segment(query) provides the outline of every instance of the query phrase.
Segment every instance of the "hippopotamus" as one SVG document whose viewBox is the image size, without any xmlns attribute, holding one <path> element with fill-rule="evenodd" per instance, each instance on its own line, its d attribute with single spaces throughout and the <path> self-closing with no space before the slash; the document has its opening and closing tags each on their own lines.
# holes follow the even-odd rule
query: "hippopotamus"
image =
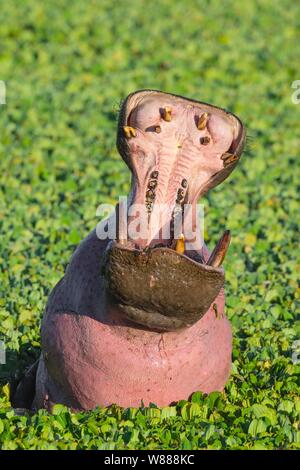
<svg viewBox="0 0 300 470">
<path fill-rule="evenodd" d="M 125 215 L 121 202 L 102 227 L 115 220 L 115 239 L 99 237 L 96 227 L 77 247 L 63 277 L 51 292 L 44 314 L 41 330 L 42 351 L 39 360 L 27 373 L 17 390 L 15 400 L 35 410 L 42 408 L 51 410 L 54 404 L 63 404 L 74 410 L 85 410 L 116 404 L 123 407 L 136 407 L 153 403 L 161 407 L 190 397 L 196 390 L 205 393 L 223 390 L 231 370 L 232 336 L 230 323 L 224 313 L 224 290 L 225 274 L 222 265 L 230 240 L 230 233 L 226 229 L 211 254 L 203 241 L 203 233 L 199 234 L 201 242 L 197 248 L 189 242 L 183 232 L 175 238 L 174 221 L 176 214 L 183 214 L 187 206 L 194 208 L 201 197 L 210 189 L 224 181 L 236 166 L 242 153 L 246 134 L 244 125 L 236 115 L 216 106 L 177 95 L 154 90 L 142 90 L 129 94 L 120 107 L 117 135 L 117 149 L 133 175 Z M 128 229 L 129 223 L 135 220 L 131 210 L 136 204 L 140 208 L 146 227 L 144 234 L 133 237 Z M 155 219 L 155 209 L 164 204 L 170 209 Z M 163 228 L 170 225 L 170 232 L 166 235 Z M 192 225 L 197 224 L 193 214 Z"/>
</svg>

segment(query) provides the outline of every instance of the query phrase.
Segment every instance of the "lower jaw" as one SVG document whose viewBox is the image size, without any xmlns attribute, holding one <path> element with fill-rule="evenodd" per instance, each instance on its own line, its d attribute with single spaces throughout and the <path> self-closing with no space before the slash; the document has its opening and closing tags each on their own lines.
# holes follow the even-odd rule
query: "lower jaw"
<svg viewBox="0 0 300 470">
<path fill-rule="evenodd" d="M 165 315 L 157 312 L 146 310 L 136 307 L 116 302 L 117 309 L 119 307 L 121 313 L 129 320 L 134 323 L 156 332 L 169 331 L 174 331 L 182 329 L 188 326 L 185 322 L 182 321 L 178 318 Z"/>
<path fill-rule="evenodd" d="M 129 320 L 152 330 L 171 331 L 191 326 L 204 316 L 224 284 L 224 272 L 222 268 L 216 268 L 196 261 L 167 247 L 154 248 L 146 250 L 137 249 L 113 242 L 107 249 L 104 270 L 107 289 L 111 296 L 113 303 L 124 315 Z"/>
</svg>

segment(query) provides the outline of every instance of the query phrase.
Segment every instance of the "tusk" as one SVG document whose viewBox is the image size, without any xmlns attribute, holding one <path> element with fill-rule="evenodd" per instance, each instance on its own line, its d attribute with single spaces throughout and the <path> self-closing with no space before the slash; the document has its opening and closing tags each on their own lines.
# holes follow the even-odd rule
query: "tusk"
<svg viewBox="0 0 300 470">
<path fill-rule="evenodd" d="M 176 243 L 175 251 L 180 254 L 184 254 L 185 248 L 185 238 L 183 234 L 182 233 Z"/>
<path fill-rule="evenodd" d="M 207 263 L 209 265 L 213 267 L 220 267 L 223 262 L 228 249 L 230 243 L 231 235 L 229 230 L 226 230 L 222 236 L 219 240 L 215 248 L 211 254 Z"/>
<path fill-rule="evenodd" d="M 122 201 L 121 201 L 117 204 L 116 209 L 116 234 L 117 242 L 121 244 L 124 244 L 127 240 L 127 229 L 126 204 Z"/>
</svg>

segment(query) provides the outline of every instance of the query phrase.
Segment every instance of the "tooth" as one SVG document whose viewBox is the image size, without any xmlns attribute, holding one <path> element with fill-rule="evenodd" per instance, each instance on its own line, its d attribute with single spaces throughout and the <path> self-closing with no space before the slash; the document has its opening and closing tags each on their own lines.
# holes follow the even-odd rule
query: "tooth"
<svg viewBox="0 0 300 470">
<path fill-rule="evenodd" d="M 121 244 L 124 244 L 127 239 L 127 231 L 126 210 L 126 205 L 122 201 L 117 204 L 116 209 L 116 234 L 117 242 Z"/>
<path fill-rule="evenodd" d="M 147 202 L 146 204 L 146 208 L 148 213 L 151 213 L 152 211 L 153 204 L 151 202 Z"/>
<path fill-rule="evenodd" d="M 205 136 L 201 138 L 200 139 L 200 143 L 203 145 L 208 145 L 210 141 L 210 137 L 206 136 Z"/>
<path fill-rule="evenodd" d="M 225 160 L 232 156 L 234 154 L 232 154 L 228 152 L 224 153 L 220 158 L 223 160 Z"/>
<path fill-rule="evenodd" d="M 184 190 L 181 188 L 179 188 L 177 192 L 177 196 L 176 203 L 178 204 L 182 203 L 181 202 L 184 198 Z"/>
<path fill-rule="evenodd" d="M 226 230 L 222 236 L 219 240 L 215 248 L 211 254 L 207 264 L 213 267 L 220 267 L 223 262 L 228 249 L 230 243 L 231 235 L 229 230 Z"/>
<path fill-rule="evenodd" d="M 161 127 L 159 126 L 155 126 L 155 131 L 156 133 L 160 133 L 161 131 Z"/>
<path fill-rule="evenodd" d="M 135 137 L 136 135 L 136 131 L 133 127 L 127 126 L 123 126 L 123 130 L 126 138 L 130 139 L 131 137 Z"/>
<path fill-rule="evenodd" d="M 159 172 L 155 170 L 155 172 L 154 170 L 151 174 L 151 176 L 153 179 L 157 179 L 159 174 Z"/>
<path fill-rule="evenodd" d="M 148 189 L 150 190 L 147 190 L 146 195 L 146 199 L 147 201 L 151 201 L 155 199 L 155 193 L 152 189 Z"/>
<path fill-rule="evenodd" d="M 153 189 L 155 189 L 157 185 L 157 180 L 150 180 L 148 184 L 148 188 Z"/>
<path fill-rule="evenodd" d="M 188 184 L 187 180 L 185 179 L 183 179 L 181 183 L 181 184 L 183 188 L 187 188 Z"/>
<path fill-rule="evenodd" d="M 224 163 L 224 166 L 226 166 L 235 161 L 239 158 L 238 156 L 229 152 L 225 152 L 221 157 L 221 161 L 222 159 Z"/>
<path fill-rule="evenodd" d="M 185 248 L 185 239 L 183 234 L 181 234 L 181 235 L 178 240 L 177 239 L 175 251 L 180 254 L 184 254 Z"/>
<path fill-rule="evenodd" d="M 163 108 L 163 111 L 162 116 L 165 121 L 170 122 L 172 118 L 171 116 L 172 110 L 170 107 L 167 107 Z"/>
<path fill-rule="evenodd" d="M 200 116 L 199 117 L 197 125 L 198 130 L 202 130 L 205 129 L 206 126 L 208 121 L 208 114 L 206 113 L 204 113 Z"/>
</svg>

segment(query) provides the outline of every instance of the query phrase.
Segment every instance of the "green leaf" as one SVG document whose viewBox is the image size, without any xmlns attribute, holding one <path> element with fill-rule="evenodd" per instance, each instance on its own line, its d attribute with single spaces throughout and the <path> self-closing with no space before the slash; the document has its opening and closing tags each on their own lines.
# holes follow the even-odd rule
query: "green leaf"
<svg viewBox="0 0 300 470">
<path fill-rule="evenodd" d="M 202 403 L 203 399 L 203 393 L 199 391 L 198 391 L 194 393 L 193 392 L 191 399 L 191 401 L 192 403 L 196 403 L 200 405 Z"/>
<path fill-rule="evenodd" d="M 273 425 L 277 422 L 277 415 L 275 410 L 265 405 L 259 404 L 255 404 L 252 406 L 252 410 L 256 418 L 260 418 L 264 417 L 268 418 L 272 426 Z"/>
<path fill-rule="evenodd" d="M 67 411 L 67 407 L 63 405 L 59 404 L 55 404 L 52 409 L 52 414 L 55 415 L 60 415 L 60 414 L 65 412 Z"/>
<path fill-rule="evenodd" d="M 175 417 L 177 415 L 176 408 L 177 407 L 166 407 L 161 410 L 161 418 L 162 420 L 165 419 L 172 417 Z"/>
</svg>

